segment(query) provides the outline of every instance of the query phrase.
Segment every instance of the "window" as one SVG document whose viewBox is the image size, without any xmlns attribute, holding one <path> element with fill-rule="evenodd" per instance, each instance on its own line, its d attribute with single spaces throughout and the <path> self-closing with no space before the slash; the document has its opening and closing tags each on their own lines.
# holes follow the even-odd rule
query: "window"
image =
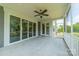
<svg viewBox="0 0 79 59">
<path fill-rule="evenodd" d="M 33 23 L 33 36 L 37 35 L 36 34 L 36 23 Z"/>
<path fill-rule="evenodd" d="M 49 32 L 49 23 L 46 23 L 46 33 L 48 36 Z"/>
<path fill-rule="evenodd" d="M 27 30 L 28 22 L 27 24 L 28 21 L 24 19 L 22 19 L 22 39 L 23 39 L 27 38 L 27 34 L 28 34 Z"/>
<path fill-rule="evenodd" d="M 42 34 L 45 34 L 45 24 L 42 24 Z"/>
<path fill-rule="evenodd" d="M 11 15 L 10 18 L 10 43 L 17 41 L 21 40 L 20 39 L 20 18 L 16 17 Z"/>
<path fill-rule="evenodd" d="M 32 37 L 32 22 L 29 22 L 29 37 Z"/>
<path fill-rule="evenodd" d="M 41 29 L 41 22 L 38 22 L 38 35 L 40 35 Z"/>
</svg>

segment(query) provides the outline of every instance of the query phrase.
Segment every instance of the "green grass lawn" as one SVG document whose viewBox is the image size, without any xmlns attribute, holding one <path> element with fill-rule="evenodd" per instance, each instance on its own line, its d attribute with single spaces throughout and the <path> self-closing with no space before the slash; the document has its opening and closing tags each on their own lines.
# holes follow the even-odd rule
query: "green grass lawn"
<svg viewBox="0 0 79 59">
<path fill-rule="evenodd" d="M 73 34 L 78 37 L 79 37 L 79 33 L 75 32 Z"/>
</svg>

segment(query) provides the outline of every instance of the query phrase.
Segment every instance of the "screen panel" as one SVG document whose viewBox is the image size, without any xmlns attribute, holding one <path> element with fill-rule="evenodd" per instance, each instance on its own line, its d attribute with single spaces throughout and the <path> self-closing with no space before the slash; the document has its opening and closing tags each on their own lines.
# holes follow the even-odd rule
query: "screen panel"
<svg viewBox="0 0 79 59">
<path fill-rule="evenodd" d="M 66 19 L 67 20 L 66 25 L 66 30 L 67 28 L 66 32 L 68 33 L 71 33 L 71 12 L 69 10 L 69 12 Z"/>
<path fill-rule="evenodd" d="M 72 22 L 73 28 L 73 33 L 72 33 L 75 37 L 79 37 L 79 6 L 78 8 L 79 4 L 73 4 L 72 7 L 72 12 L 73 10 L 72 15 L 72 20 L 73 18 Z"/>
</svg>

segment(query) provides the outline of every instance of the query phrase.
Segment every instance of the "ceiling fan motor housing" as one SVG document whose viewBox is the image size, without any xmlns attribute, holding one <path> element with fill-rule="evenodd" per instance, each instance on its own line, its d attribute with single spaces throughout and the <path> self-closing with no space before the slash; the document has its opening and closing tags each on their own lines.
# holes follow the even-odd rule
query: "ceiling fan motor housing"
<svg viewBox="0 0 79 59">
<path fill-rule="evenodd" d="M 41 19 L 43 16 L 48 16 L 48 14 L 44 14 L 47 12 L 47 9 L 43 10 L 42 11 L 41 8 L 39 13 L 36 9 L 34 12 L 38 14 L 34 16 L 37 17 L 35 16 L 40 16 Z"/>
</svg>

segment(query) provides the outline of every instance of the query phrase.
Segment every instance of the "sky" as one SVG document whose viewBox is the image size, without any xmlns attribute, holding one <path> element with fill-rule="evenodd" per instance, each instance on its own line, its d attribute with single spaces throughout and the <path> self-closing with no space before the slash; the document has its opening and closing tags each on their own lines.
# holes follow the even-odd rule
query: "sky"
<svg viewBox="0 0 79 59">
<path fill-rule="evenodd" d="M 79 23 L 79 14 L 77 17 L 76 15 L 73 19 L 73 24 L 78 23 Z"/>
<path fill-rule="evenodd" d="M 63 24 L 64 20 L 65 19 L 58 19 L 57 22 L 59 24 Z"/>
<path fill-rule="evenodd" d="M 78 23 L 79 21 L 79 3 L 77 4 L 71 4 L 73 5 L 70 11 L 71 13 L 70 15 L 70 12 L 67 18 L 67 24 L 70 25 L 71 24 L 70 20 L 71 22 L 71 14 L 72 16 L 72 20 L 73 24 Z"/>
<path fill-rule="evenodd" d="M 73 24 L 78 23 L 79 23 L 79 15 L 72 18 L 72 20 Z M 67 24 L 70 25 L 71 23 L 71 18 L 68 18 Z"/>
</svg>

